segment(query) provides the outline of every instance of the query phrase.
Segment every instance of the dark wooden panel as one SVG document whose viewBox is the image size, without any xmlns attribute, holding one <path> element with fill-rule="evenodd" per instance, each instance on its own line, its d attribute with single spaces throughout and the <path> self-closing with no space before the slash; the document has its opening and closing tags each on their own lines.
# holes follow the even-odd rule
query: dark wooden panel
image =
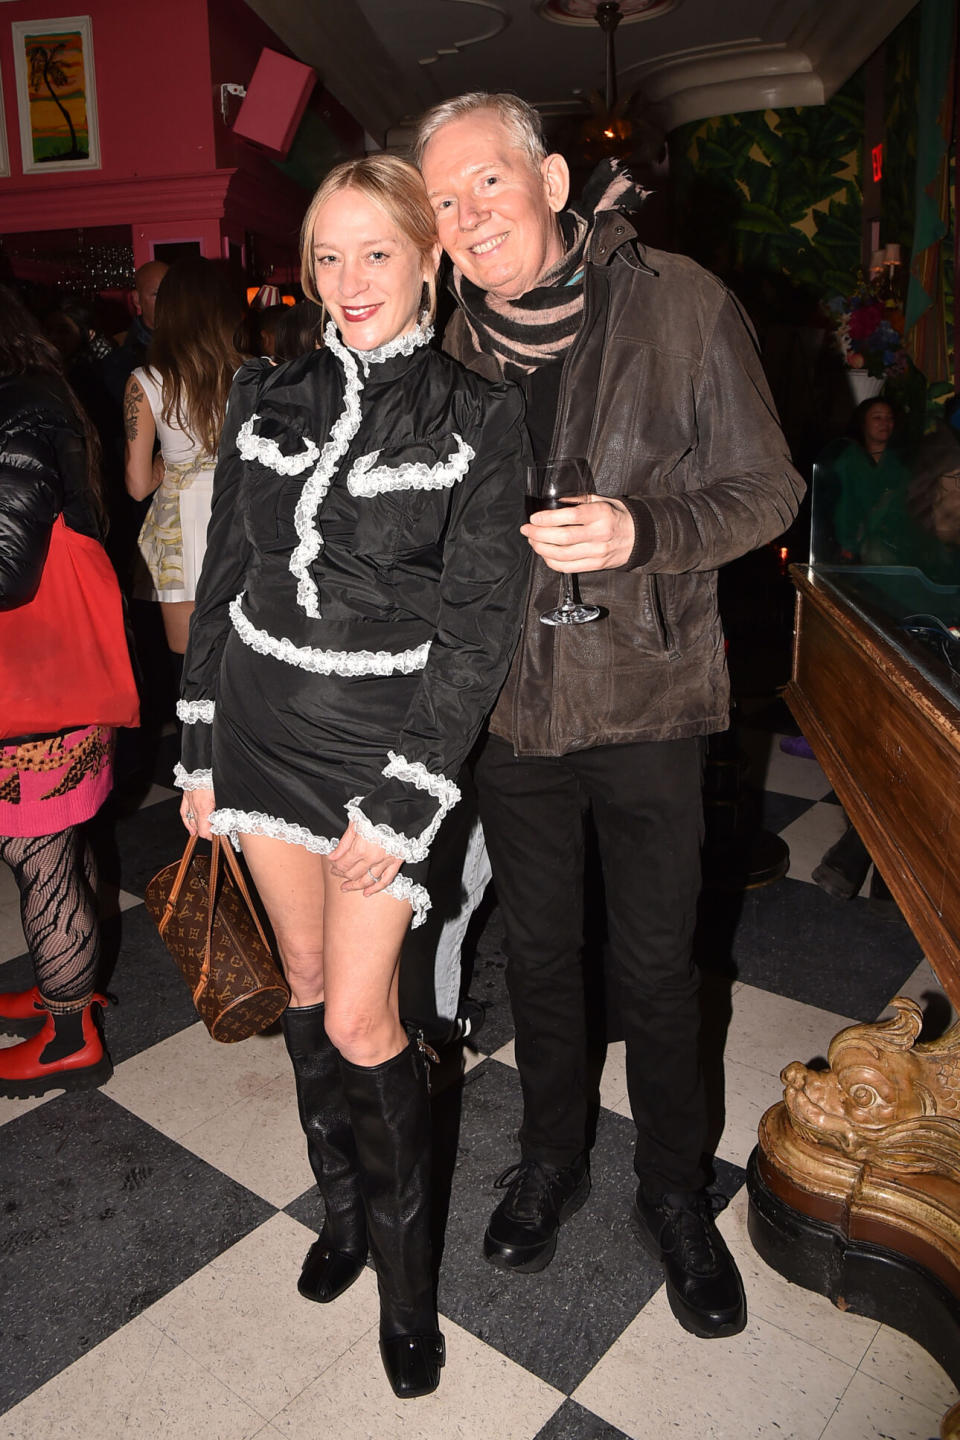
<svg viewBox="0 0 960 1440">
<path fill-rule="evenodd" d="M 795 566 L 792 572 L 798 592 L 793 677 L 785 696 L 853 823 L 857 827 L 954 1005 L 960 1008 L 960 814 L 960 713 L 873 627 L 806 568 Z"/>
</svg>

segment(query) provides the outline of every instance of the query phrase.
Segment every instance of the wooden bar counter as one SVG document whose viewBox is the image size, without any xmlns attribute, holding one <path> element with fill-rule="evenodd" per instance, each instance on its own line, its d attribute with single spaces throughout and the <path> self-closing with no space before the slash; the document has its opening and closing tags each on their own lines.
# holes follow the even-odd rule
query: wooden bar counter
<svg viewBox="0 0 960 1440">
<path fill-rule="evenodd" d="M 784 1099 L 763 1115 L 748 1172 L 750 1237 L 761 1256 L 788 1279 L 914 1336 L 960 1385 L 960 1025 L 933 1041 L 919 1041 L 923 1015 L 914 1000 L 897 997 L 893 1018 L 847 1028 L 829 1041 L 827 1070 L 813 1070 L 795 1059 L 783 1069 Z M 955 1007 L 960 1007 L 960 645 L 947 628 L 960 625 L 960 587 L 930 585 L 919 572 L 894 567 L 793 566 L 797 603 L 793 674 L 785 699 Z M 960 1404 L 943 1417 L 941 1436 L 960 1438 Z"/>
</svg>

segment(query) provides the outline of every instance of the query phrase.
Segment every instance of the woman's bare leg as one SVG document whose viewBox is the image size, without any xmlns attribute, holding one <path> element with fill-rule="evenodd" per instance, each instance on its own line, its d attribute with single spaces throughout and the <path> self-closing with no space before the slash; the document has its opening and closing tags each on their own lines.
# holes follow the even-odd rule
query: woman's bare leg
<svg viewBox="0 0 960 1440">
<path fill-rule="evenodd" d="M 189 633 L 190 618 L 194 609 L 194 601 L 171 602 L 161 601 L 160 607 L 168 648 L 174 653 L 183 655 L 186 649 Z"/>
<path fill-rule="evenodd" d="M 244 857 L 275 933 L 285 973 L 291 989 L 291 1003 L 295 1006 L 310 1006 L 324 1001 L 324 960 L 323 949 L 325 874 L 322 858 L 296 845 L 272 837 L 244 834 L 240 836 Z"/>
<path fill-rule="evenodd" d="M 411 919 L 411 905 L 385 893 L 367 896 L 360 891 L 342 891 L 342 881 L 330 873 L 329 862 L 325 859 L 324 963 L 327 1031 L 340 1053 L 354 1065 L 375 1066 L 402 1052 L 408 1041 L 398 1016 L 398 969 L 401 944 Z"/>
</svg>

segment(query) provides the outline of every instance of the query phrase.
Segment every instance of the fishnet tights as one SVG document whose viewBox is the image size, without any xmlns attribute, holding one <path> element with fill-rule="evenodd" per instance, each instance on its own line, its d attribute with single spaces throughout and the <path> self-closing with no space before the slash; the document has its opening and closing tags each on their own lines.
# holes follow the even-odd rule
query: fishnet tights
<svg viewBox="0 0 960 1440">
<path fill-rule="evenodd" d="M 48 837 L 0 837 L 0 858 L 11 867 L 20 895 L 21 922 L 34 966 L 36 984 L 52 1010 L 81 1009 L 93 993 L 99 954 L 99 930 L 96 906 L 96 868 L 92 852 L 80 827 L 75 826 Z"/>
</svg>

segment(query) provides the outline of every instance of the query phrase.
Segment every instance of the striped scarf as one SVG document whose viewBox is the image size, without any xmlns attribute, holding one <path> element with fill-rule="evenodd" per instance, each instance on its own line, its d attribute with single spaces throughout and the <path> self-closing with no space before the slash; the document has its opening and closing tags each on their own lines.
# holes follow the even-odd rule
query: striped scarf
<svg viewBox="0 0 960 1440">
<path fill-rule="evenodd" d="M 560 260 L 542 276 L 537 286 L 515 300 L 501 299 L 477 287 L 454 266 L 451 285 L 476 347 L 499 360 L 506 378 L 518 380 L 539 366 L 561 358 L 573 341 L 580 324 L 584 300 L 583 257 L 599 213 L 615 209 L 636 209 L 648 193 L 635 183 L 618 160 L 605 160 L 592 172 L 579 202 L 558 216 L 564 251 Z"/>
</svg>

